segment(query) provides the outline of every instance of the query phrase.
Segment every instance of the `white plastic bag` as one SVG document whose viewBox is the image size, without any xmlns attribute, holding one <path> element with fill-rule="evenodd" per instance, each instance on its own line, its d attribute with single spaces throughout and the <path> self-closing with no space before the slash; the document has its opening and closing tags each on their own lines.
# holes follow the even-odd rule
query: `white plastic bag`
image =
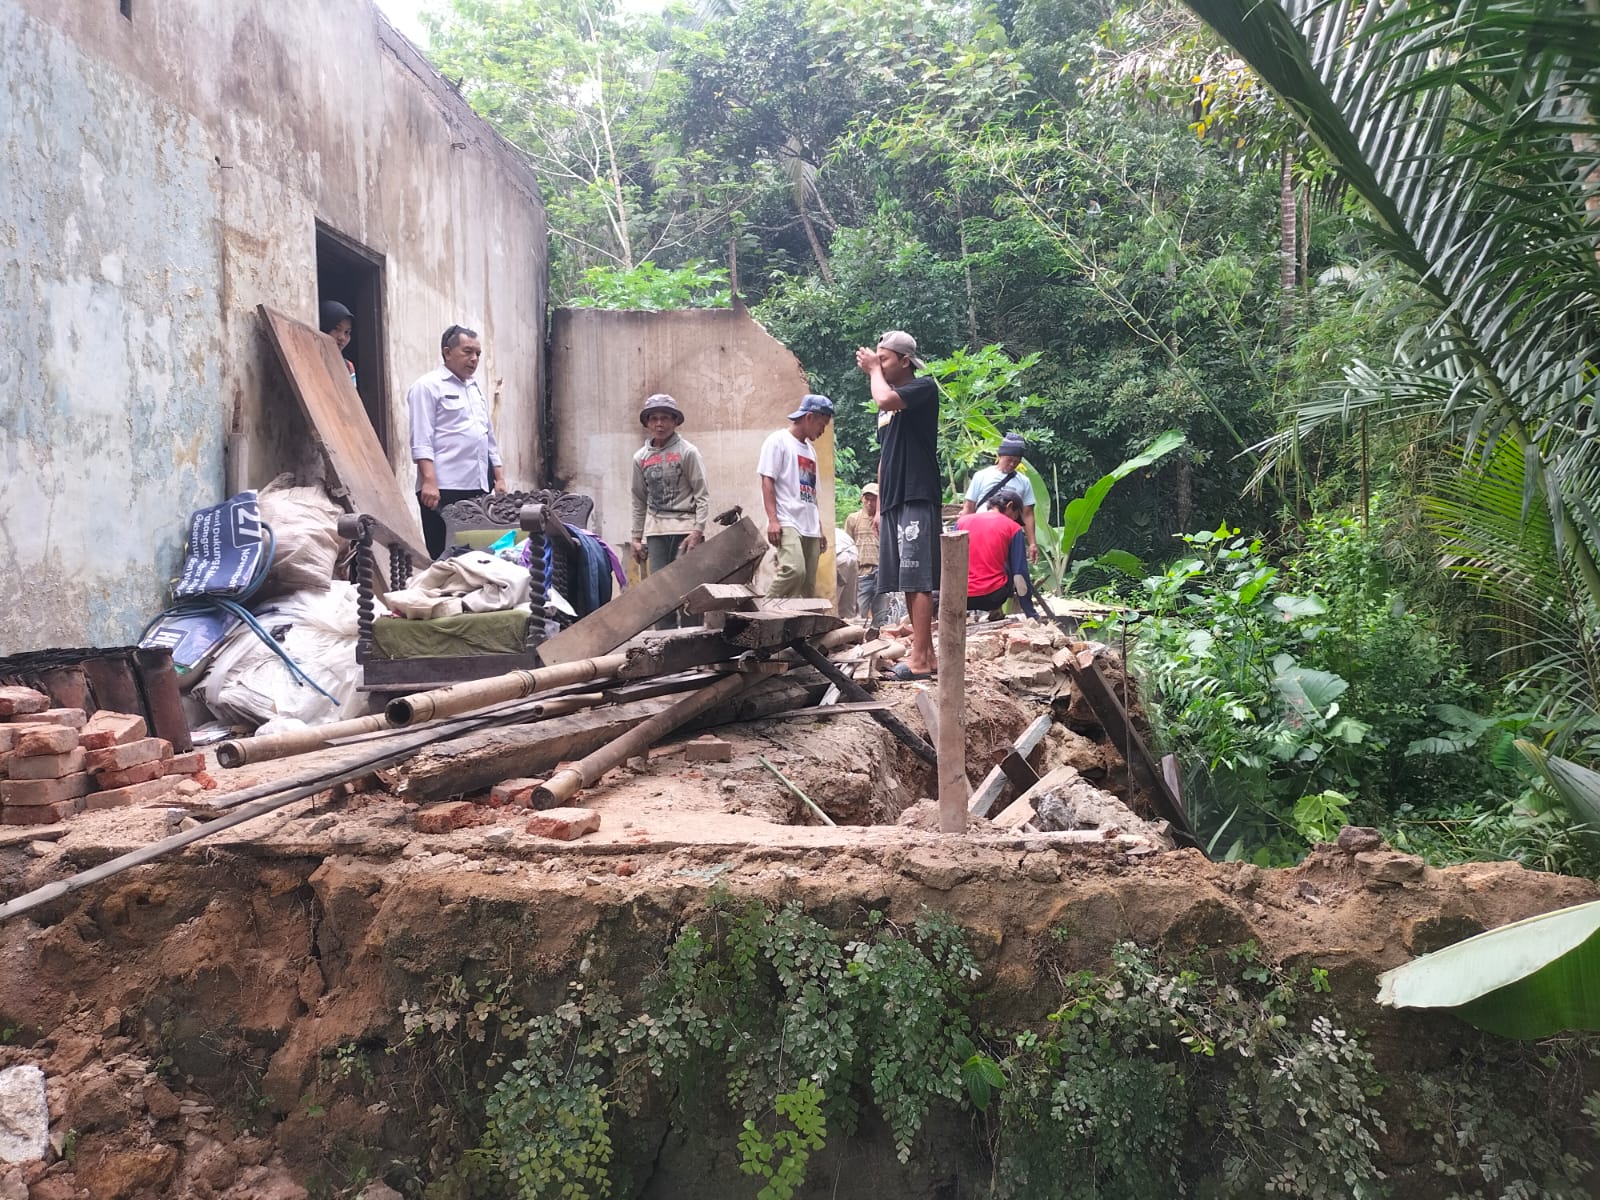
<svg viewBox="0 0 1600 1200">
<path fill-rule="evenodd" d="M 336 528 L 343 511 L 318 487 L 289 487 L 292 476 L 286 474 L 278 477 L 259 492 L 260 519 L 271 529 L 274 541 L 273 559 L 262 594 L 290 593 L 308 590 L 326 590 L 330 585 L 342 544 Z"/>
<path fill-rule="evenodd" d="M 235 632 L 222 646 L 203 680 L 195 688 L 209 708 L 225 720 L 259 724 L 279 718 L 292 718 L 311 726 L 362 714 L 363 698 L 357 690 L 360 674 L 355 654 L 358 633 L 357 588 L 348 582 L 333 581 L 326 592 L 302 591 L 258 607 L 257 622 L 275 638 L 302 671 L 333 697 L 333 702 L 295 676 L 281 658 L 245 625 Z"/>
</svg>

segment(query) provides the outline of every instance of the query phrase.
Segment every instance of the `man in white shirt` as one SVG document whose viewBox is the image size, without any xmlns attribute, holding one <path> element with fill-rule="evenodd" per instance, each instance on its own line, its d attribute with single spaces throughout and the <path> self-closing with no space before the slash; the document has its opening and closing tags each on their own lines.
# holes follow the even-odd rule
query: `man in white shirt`
<svg viewBox="0 0 1600 1200">
<path fill-rule="evenodd" d="M 441 337 L 442 365 L 418 379 L 407 393 L 411 430 L 411 450 L 418 474 L 418 497 L 423 531 L 429 553 L 437 560 L 445 551 L 446 528 L 439 510 L 453 501 L 483 496 L 490 485 L 497 493 L 506 491 L 504 472 L 486 400 L 474 375 L 483 351 L 476 331 L 452 324 Z"/>
<path fill-rule="evenodd" d="M 770 434 L 762 445 L 758 466 L 767 521 L 767 539 L 777 552 L 778 571 L 768 592 L 773 597 L 814 597 L 818 559 L 827 546 L 822 533 L 817 494 L 818 482 L 817 456 L 813 441 L 825 432 L 835 412 L 830 398 L 809 393 L 802 398 L 799 408 L 788 416 L 789 427 Z"/>
</svg>

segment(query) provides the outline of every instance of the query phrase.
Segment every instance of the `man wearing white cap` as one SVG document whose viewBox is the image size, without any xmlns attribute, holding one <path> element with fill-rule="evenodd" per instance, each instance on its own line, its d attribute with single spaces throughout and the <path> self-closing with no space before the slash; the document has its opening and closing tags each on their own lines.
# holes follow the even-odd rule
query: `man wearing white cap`
<svg viewBox="0 0 1600 1200">
<path fill-rule="evenodd" d="M 1020 471 L 1022 461 L 1027 452 L 1027 442 L 1021 433 L 1007 432 L 1001 439 L 995 464 L 977 471 L 972 478 L 962 506 L 962 515 L 995 509 L 995 496 L 1003 490 L 1015 491 L 1022 503 L 1022 523 L 1025 534 L 1028 562 L 1036 562 L 1038 557 L 1035 529 L 1035 496 L 1030 479 Z"/>
<path fill-rule="evenodd" d="M 879 413 L 880 462 L 878 480 L 880 515 L 878 592 L 904 592 L 913 630 L 911 649 L 903 669 L 896 672 L 900 678 L 930 678 L 936 670 L 932 634 L 934 611 L 933 594 L 939 587 L 940 502 L 943 490 L 938 461 L 938 387 L 932 378 L 915 374 L 923 366 L 914 337 L 903 330 L 884 332 L 876 350 L 862 347 L 856 353 L 858 367 L 869 376 L 871 395 Z"/>
<path fill-rule="evenodd" d="M 789 427 L 770 434 L 763 444 L 758 462 L 767 524 L 767 539 L 777 552 L 778 569 L 768 593 L 774 597 L 814 597 L 818 559 L 826 548 L 818 502 L 818 458 L 813 442 L 826 431 L 835 411 L 831 400 L 823 395 L 805 394 L 797 410 L 788 415 Z"/>
</svg>

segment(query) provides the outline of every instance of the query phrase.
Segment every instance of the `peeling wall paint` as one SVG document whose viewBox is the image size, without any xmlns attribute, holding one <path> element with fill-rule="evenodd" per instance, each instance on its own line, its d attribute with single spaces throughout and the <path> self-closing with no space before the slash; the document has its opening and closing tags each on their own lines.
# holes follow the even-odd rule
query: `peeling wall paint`
<svg viewBox="0 0 1600 1200">
<path fill-rule="evenodd" d="M 595 498 L 594 527 L 625 556 L 630 534 L 632 457 L 646 438 L 637 415 L 645 397 L 663 391 L 675 397 L 686 414 L 682 435 L 702 451 L 709 482 L 712 515 L 737 504 L 763 528 L 765 519 L 757 465 L 761 445 L 771 431 L 788 427 L 787 417 L 808 389 L 805 373 L 797 358 L 742 309 L 660 312 L 555 309 L 551 324 L 551 410 L 554 427 L 554 475 L 563 487 Z M 834 438 L 832 427 L 817 446 L 822 524 L 830 546 L 818 569 L 818 595 L 833 598 Z"/>
<path fill-rule="evenodd" d="M 317 221 L 382 256 L 391 459 L 404 489 L 414 489 L 403 394 L 411 381 L 438 363 L 438 332 L 455 321 L 480 329 L 487 349 L 479 376 L 497 400 L 497 427 L 513 483 L 538 482 L 546 273 L 544 216 L 534 177 L 365 0 L 177 0 L 135 5 L 131 22 L 111 3 L 62 5 L 56 0 L 0 0 L 0 40 L 9 55 L 0 90 L 0 618 L 0 655 L 51 646 L 128 643 L 167 599 L 190 511 L 223 498 L 223 435 L 237 423 L 250 436 L 249 483 L 310 464 L 308 432 L 258 323 L 259 302 L 315 324 Z"/>
</svg>

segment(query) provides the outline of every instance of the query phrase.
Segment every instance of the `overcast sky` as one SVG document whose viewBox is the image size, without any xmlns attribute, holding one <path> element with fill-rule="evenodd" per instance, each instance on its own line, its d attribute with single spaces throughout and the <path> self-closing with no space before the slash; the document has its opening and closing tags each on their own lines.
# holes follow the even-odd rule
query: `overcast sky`
<svg viewBox="0 0 1600 1200">
<path fill-rule="evenodd" d="M 391 22 L 412 42 L 422 48 L 426 48 L 426 32 L 419 17 L 423 11 L 442 8 L 448 0 L 376 0 L 377 5 Z"/>
</svg>

